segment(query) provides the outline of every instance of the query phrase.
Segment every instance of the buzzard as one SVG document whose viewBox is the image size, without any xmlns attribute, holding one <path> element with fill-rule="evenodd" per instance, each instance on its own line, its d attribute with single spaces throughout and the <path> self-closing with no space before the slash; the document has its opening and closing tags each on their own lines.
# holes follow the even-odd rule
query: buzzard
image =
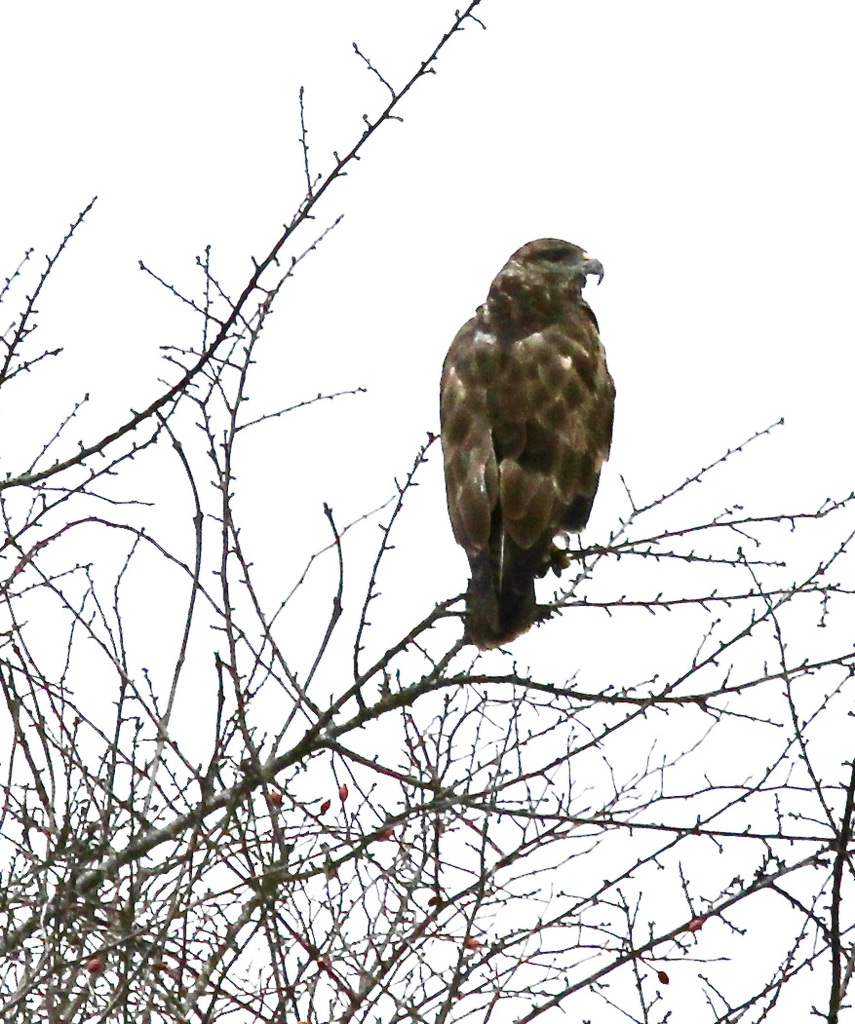
<svg viewBox="0 0 855 1024">
<path fill-rule="evenodd" d="M 466 550 L 472 572 L 467 595 L 467 639 L 484 650 L 505 644 L 526 631 L 537 618 L 533 581 L 552 569 L 558 574 L 567 564 L 566 551 L 555 544 L 555 537 L 582 529 L 589 519 L 602 465 L 609 455 L 615 391 L 607 366 L 596 317 L 581 295 L 588 274 L 603 278 L 603 266 L 577 246 L 561 240 L 548 238 L 531 241 L 515 252 L 492 282 L 486 301 L 455 336 L 444 362 L 441 384 L 441 432 L 449 514 L 455 539 Z"/>
</svg>

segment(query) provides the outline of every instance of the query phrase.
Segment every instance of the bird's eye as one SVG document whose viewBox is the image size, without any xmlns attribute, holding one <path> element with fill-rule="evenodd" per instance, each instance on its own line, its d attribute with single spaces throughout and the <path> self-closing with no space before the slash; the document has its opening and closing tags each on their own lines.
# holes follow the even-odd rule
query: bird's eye
<svg viewBox="0 0 855 1024">
<path fill-rule="evenodd" d="M 554 263 L 561 262 L 566 258 L 567 254 L 565 250 L 548 250 L 542 254 L 544 260 Z"/>
</svg>

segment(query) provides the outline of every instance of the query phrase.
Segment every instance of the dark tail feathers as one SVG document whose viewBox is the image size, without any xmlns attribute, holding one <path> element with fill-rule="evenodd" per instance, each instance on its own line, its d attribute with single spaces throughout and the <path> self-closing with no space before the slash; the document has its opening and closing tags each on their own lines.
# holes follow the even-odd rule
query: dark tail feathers
<svg viewBox="0 0 855 1024">
<path fill-rule="evenodd" d="M 506 644 L 528 630 L 536 618 L 534 579 L 544 571 L 544 554 L 539 545 L 529 550 L 521 549 L 506 536 L 503 572 L 498 553 L 488 549 L 470 558 L 471 578 L 467 594 L 467 639 L 484 651 Z"/>
</svg>

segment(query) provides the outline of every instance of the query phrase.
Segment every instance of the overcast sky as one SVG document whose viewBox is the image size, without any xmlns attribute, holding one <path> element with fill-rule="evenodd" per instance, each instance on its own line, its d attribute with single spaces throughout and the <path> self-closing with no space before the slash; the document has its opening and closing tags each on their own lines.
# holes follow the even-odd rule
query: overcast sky
<svg viewBox="0 0 855 1024">
<path fill-rule="evenodd" d="M 291 526 L 309 545 L 326 537 L 320 503 L 328 500 L 343 522 L 384 500 L 426 433 L 438 429 L 437 382 L 449 340 L 484 298 L 491 278 L 516 246 L 546 234 L 579 243 L 604 263 L 605 281 L 591 292 L 618 392 L 614 445 L 590 527 L 604 532 L 627 510 L 619 474 L 640 498 L 649 498 L 783 415 L 788 424 L 721 477 L 723 501 L 742 501 L 755 509 L 808 506 L 851 487 L 853 207 L 851 133 L 853 9 L 845 3 L 731 2 L 712 4 L 485 0 L 478 11 L 488 30 L 469 22 L 402 108 L 405 121 L 386 126 L 294 242 L 293 253 L 343 212 L 344 220 L 301 268 L 279 306 L 251 397 L 259 414 L 321 392 L 363 386 L 369 393 L 312 410 L 293 422 L 294 437 L 261 427 L 252 453 L 286 470 Z M 297 91 L 303 84 L 313 173 L 329 170 L 332 150 L 345 151 L 386 100 L 386 90 L 353 53 L 354 40 L 391 83 L 403 82 L 451 22 L 452 4 L 333 0 L 321 5 L 272 2 L 6 5 L 2 66 L 4 160 L 0 215 L 3 268 L 8 275 L 26 246 L 46 253 L 93 194 L 100 198 L 40 305 L 42 343 L 65 345 L 66 354 L 0 412 L 0 425 L 25 444 L 46 406 L 65 411 L 87 391 L 93 397 L 77 422 L 84 441 L 156 394 L 160 345 L 199 337 L 193 317 L 137 268 L 139 259 L 180 288 L 202 287 L 193 259 L 210 243 L 215 271 L 229 292 L 239 291 L 253 256 L 263 255 L 304 194 Z M 418 526 L 426 588 L 437 599 L 465 581 L 466 563 L 450 538 L 437 459 L 429 466 Z M 18 471 L 8 446 L 1 471 Z"/>
<path fill-rule="evenodd" d="M 320 212 L 319 227 L 344 212 L 345 220 L 306 266 L 280 316 L 282 373 L 268 378 L 287 398 L 308 390 L 368 385 L 373 397 L 352 402 L 348 440 L 384 479 L 436 422 L 436 379 L 449 339 L 482 299 L 491 278 L 514 248 L 531 238 L 549 234 L 580 243 L 604 262 L 606 282 L 592 295 L 619 393 L 613 469 L 650 487 L 785 414 L 789 426 L 764 453 L 795 492 L 841 481 L 836 444 L 851 433 L 853 222 L 851 131 L 853 10 L 848 3 L 728 2 L 715 4 L 485 0 L 478 10 L 487 32 L 470 23 L 403 109 L 405 122 L 387 127 Z M 136 269 L 139 258 L 176 283 L 192 279 L 194 257 L 210 242 L 224 278 L 236 285 L 251 256 L 263 253 L 303 194 L 296 89 L 304 85 L 314 168 L 327 170 L 332 149 L 346 150 L 361 130 L 361 114 L 380 110 L 386 91 L 353 54 L 354 40 L 392 83 L 402 82 L 449 22 L 452 4 L 338 0 L 317 4 L 246 2 L 4 5 L 1 241 L 6 274 L 28 244 L 44 251 L 95 193 L 100 201 L 43 306 L 43 333 L 61 334 L 70 354 L 62 366 L 64 388 L 79 376 L 88 390 L 121 407 L 152 395 L 158 344 L 183 324 L 174 304 Z M 373 447 L 392 423 L 382 453 Z"/>
<path fill-rule="evenodd" d="M 401 110 L 405 121 L 386 126 L 330 194 L 289 250 L 295 255 L 340 214 L 345 217 L 289 283 L 267 333 L 263 367 L 250 390 L 258 415 L 322 392 L 364 387 L 369 390 L 258 429 L 254 451 L 242 454 L 244 473 L 265 483 L 267 499 L 245 510 L 283 579 L 327 539 L 323 500 L 346 522 L 386 499 L 428 431 L 438 430 L 437 382 L 445 350 L 511 252 L 525 241 L 548 234 L 582 245 L 605 266 L 605 281 L 590 291 L 618 392 L 614 444 L 589 531 L 604 536 L 627 510 L 620 474 L 640 499 L 648 500 L 783 415 L 787 423 L 714 481 L 710 515 L 735 500 L 758 512 L 808 509 L 852 489 L 853 275 L 853 8 L 851 3 L 732 0 L 716 3 L 483 0 L 475 22 L 450 42 L 433 75 L 419 83 Z M 304 195 L 297 89 L 303 85 L 313 172 L 324 173 L 385 104 L 387 92 L 353 52 L 354 40 L 391 84 L 403 83 L 450 24 L 455 4 L 444 0 L 153 2 L 144 5 L 82 2 L 2 5 L 0 271 L 8 277 L 26 248 L 52 252 L 69 223 L 96 193 L 99 199 L 40 303 L 41 343 L 64 345 L 66 353 L 0 411 L 0 472 L 14 472 L 44 434 L 85 393 L 92 395 L 77 432 L 87 442 L 159 393 L 160 346 L 198 339 L 199 324 L 137 266 L 139 259 L 180 288 L 202 289 L 194 258 L 210 243 L 215 271 L 227 291 L 237 293 Z M 448 528 L 438 456 L 426 469 L 408 533 L 406 617 L 464 588 L 467 565 Z M 534 658 L 544 630 L 518 641 L 520 650 Z"/>
</svg>

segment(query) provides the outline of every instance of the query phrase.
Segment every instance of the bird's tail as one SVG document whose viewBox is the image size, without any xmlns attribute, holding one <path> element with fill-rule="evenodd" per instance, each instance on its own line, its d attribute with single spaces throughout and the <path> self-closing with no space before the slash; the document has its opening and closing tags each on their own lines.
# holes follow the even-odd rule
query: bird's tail
<svg viewBox="0 0 855 1024">
<path fill-rule="evenodd" d="M 484 651 L 504 645 L 528 630 L 536 618 L 534 578 L 542 573 L 543 553 L 539 550 L 521 548 L 505 535 L 500 550 L 489 549 L 470 557 L 471 578 L 467 594 L 467 639 Z"/>
</svg>

